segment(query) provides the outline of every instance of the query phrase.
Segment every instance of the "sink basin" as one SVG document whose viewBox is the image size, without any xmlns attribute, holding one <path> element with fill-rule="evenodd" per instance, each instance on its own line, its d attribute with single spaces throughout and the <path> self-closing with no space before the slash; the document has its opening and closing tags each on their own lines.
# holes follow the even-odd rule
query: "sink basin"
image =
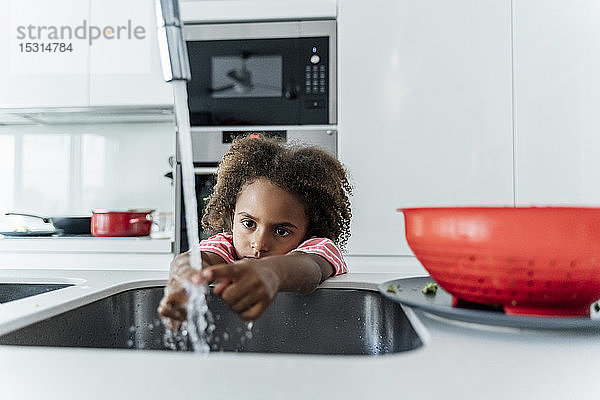
<svg viewBox="0 0 600 400">
<path fill-rule="evenodd" d="M 218 296 L 209 294 L 208 301 L 215 325 L 211 347 L 213 351 L 230 351 L 272 353 L 374 355 L 407 351 L 420 347 L 423 343 L 399 305 L 372 291 L 347 289 L 319 289 L 309 295 L 279 293 L 271 306 L 255 323 L 251 331 L 252 337 L 248 338 L 247 323 L 239 318 Z M 0 336 L 0 345 L 52 346 L 160 350 L 167 349 L 163 343 L 164 329 L 158 318 L 156 310 L 163 293 L 164 287 L 152 287 L 131 290 L 116 294 Z"/>
<path fill-rule="evenodd" d="M 0 283 L 0 303 L 4 303 L 52 291 L 71 286 L 71 284 L 54 284 L 32 283 Z"/>
</svg>

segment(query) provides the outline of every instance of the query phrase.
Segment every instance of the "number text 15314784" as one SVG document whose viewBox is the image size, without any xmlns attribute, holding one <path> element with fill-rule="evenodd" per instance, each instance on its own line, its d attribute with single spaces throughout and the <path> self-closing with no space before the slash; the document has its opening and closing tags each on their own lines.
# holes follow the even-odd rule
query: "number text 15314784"
<svg viewBox="0 0 600 400">
<path fill-rule="evenodd" d="M 20 52 L 31 53 L 46 52 L 51 53 L 62 52 L 60 53 L 68 52 L 72 52 L 73 48 L 72 43 L 54 42 L 41 43 L 35 42 L 29 42 L 25 43 L 19 43 L 19 48 Z"/>
</svg>

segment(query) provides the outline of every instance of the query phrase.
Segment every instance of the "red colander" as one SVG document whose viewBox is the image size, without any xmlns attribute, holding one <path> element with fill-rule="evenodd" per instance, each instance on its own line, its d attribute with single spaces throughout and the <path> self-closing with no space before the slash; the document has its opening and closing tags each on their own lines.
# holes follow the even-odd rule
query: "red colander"
<svg viewBox="0 0 600 400">
<path fill-rule="evenodd" d="M 454 304 L 461 301 L 503 306 L 506 314 L 516 314 L 550 316 L 589 316 L 591 304 L 600 298 L 600 208 L 569 207 L 448 207 L 444 208 L 410 208 L 397 210 L 404 212 L 407 242 L 415 255 L 436 282 L 454 296 Z"/>
</svg>

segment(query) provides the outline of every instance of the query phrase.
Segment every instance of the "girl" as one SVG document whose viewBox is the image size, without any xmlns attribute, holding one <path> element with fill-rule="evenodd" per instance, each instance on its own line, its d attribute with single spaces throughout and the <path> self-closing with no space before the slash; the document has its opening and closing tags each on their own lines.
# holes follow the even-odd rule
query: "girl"
<svg viewBox="0 0 600 400">
<path fill-rule="evenodd" d="M 337 159 L 318 148 L 287 145 L 272 139 L 254 138 L 236 139 L 219 165 L 216 184 L 205 208 L 202 224 L 207 231 L 221 232 L 200 243 L 203 268 L 201 272 L 191 268 L 189 252 L 178 255 L 171 264 L 170 278 L 158 310 L 160 315 L 169 319 L 173 328 L 178 329 L 181 321 L 185 320 L 187 295 L 182 282 L 190 279 L 194 284 L 215 281 L 213 293 L 220 294 L 223 300 L 245 320 L 257 319 L 270 304 L 279 291 L 293 291 L 309 293 L 330 276 L 346 273 L 347 269 L 340 250 L 348 241 L 351 215 L 349 197 L 352 191 L 345 169 Z"/>
</svg>

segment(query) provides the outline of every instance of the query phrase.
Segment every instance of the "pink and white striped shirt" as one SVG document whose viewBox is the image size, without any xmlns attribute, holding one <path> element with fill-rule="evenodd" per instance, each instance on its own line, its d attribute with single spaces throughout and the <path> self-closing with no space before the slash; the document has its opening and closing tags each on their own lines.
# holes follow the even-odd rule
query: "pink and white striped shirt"
<svg viewBox="0 0 600 400">
<path fill-rule="evenodd" d="M 335 275 L 343 274 L 348 272 L 348 268 L 344 260 L 340 249 L 332 240 L 325 238 L 312 238 L 303 242 L 291 252 L 297 251 L 309 254 L 316 254 L 326 259 L 331 264 L 335 271 Z M 232 234 L 226 233 L 220 233 L 200 242 L 200 251 L 210 252 L 218 255 L 228 263 L 232 263 L 239 259 L 237 254 L 233 245 L 233 238 Z"/>
</svg>

